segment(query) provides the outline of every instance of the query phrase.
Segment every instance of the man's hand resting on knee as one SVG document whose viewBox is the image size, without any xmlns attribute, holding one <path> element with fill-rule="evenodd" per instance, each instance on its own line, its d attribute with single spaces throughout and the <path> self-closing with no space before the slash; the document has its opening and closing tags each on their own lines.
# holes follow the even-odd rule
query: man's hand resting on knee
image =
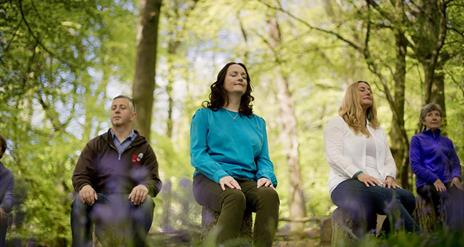
<svg viewBox="0 0 464 247">
<path fill-rule="evenodd" d="M 93 205 L 97 199 L 98 199 L 97 194 L 93 188 L 89 185 L 88 184 L 84 186 L 83 186 L 79 192 L 79 197 L 80 199 L 84 204 Z"/>
<path fill-rule="evenodd" d="M 135 205 L 139 205 L 143 203 L 145 200 L 147 196 L 148 192 L 148 188 L 144 185 L 141 184 L 134 187 L 129 195 L 128 199 Z"/>
</svg>

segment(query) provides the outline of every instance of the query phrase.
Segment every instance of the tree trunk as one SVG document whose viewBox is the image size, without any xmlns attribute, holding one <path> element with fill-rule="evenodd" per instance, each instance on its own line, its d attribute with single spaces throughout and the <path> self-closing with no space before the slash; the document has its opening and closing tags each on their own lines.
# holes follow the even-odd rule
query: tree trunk
<svg viewBox="0 0 464 247">
<path fill-rule="evenodd" d="M 138 30 L 137 39 L 136 65 L 135 72 L 135 77 L 132 89 L 133 99 L 136 106 L 136 110 L 138 114 L 135 126 L 139 130 L 140 134 L 145 136 L 149 141 L 150 137 L 151 118 L 154 100 L 155 79 L 156 71 L 156 58 L 158 34 L 159 20 L 161 6 L 162 0 L 141 0 L 140 19 Z"/>
<path fill-rule="evenodd" d="M 289 201 L 290 218 L 295 219 L 301 219 L 306 217 L 305 199 L 304 195 L 303 184 L 301 177 L 301 172 L 299 158 L 299 148 L 297 128 L 297 121 L 294 110 L 291 93 L 289 89 L 289 81 L 287 77 L 283 76 L 281 78 L 276 79 L 276 84 L 278 93 L 277 97 L 278 97 L 282 126 L 281 140 L 283 145 L 285 146 L 285 150 L 287 161 L 290 186 Z M 290 228 L 294 231 L 302 231 L 304 226 L 302 223 L 292 223 Z"/>
<path fill-rule="evenodd" d="M 270 45 L 274 52 L 275 60 L 279 66 L 281 78 L 277 78 L 275 81 L 278 94 L 277 93 L 282 124 L 282 131 L 281 133 L 282 143 L 285 147 L 285 151 L 287 158 L 288 171 L 290 179 L 289 208 L 290 218 L 295 219 L 300 219 L 306 216 L 305 200 L 299 159 L 299 148 L 297 128 L 297 120 L 294 109 L 294 105 L 292 101 L 292 96 L 289 87 L 289 79 L 287 74 L 283 71 L 282 62 L 280 59 L 279 53 L 276 51 L 281 44 L 282 40 L 279 24 L 275 15 L 268 20 L 270 36 L 272 41 Z M 304 223 L 291 223 L 290 226 L 292 231 L 303 231 Z"/>
<path fill-rule="evenodd" d="M 430 102 L 433 102 L 439 104 L 442 108 L 442 119 L 443 125 L 442 123 L 442 128 L 446 128 L 446 115 L 445 94 L 445 75 L 443 69 L 443 63 L 439 63 L 437 67 L 436 68 L 434 76 L 434 82 L 431 89 Z"/>
<path fill-rule="evenodd" d="M 415 23 L 417 31 L 412 37 L 416 44 L 413 48 L 415 54 L 424 71 L 424 94 L 423 105 L 430 103 L 437 103 L 442 107 L 444 116 L 446 116 L 444 93 L 444 74 L 437 71 L 442 68 L 448 59 L 446 54 L 444 55 L 442 49 L 444 45 L 447 33 L 447 6 L 448 2 L 440 1 L 423 0 L 419 2 L 419 7 L 416 15 L 417 19 Z"/>
<path fill-rule="evenodd" d="M 174 65 L 174 57 L 177 51 L 179 44 L 175 37 L 171 37 L 168 43 L 167 66 L 167 79 L 166 92 L 168 96 L 168 116 L 166 122 L 166 133 L 167 137 L 172 138 L 173 130 L 173 116 L 172 116 L 174 105 L 173 94 L 174 76 L 175 78 Z"/>
<path fill-rule="evenodd" d="M 401 185 L 407 189 L 411 189 L 409 166 L 409 141 L 404 127 L 405 125 L 404 119 L 405 97 L 406 73 L 406 59 L 408 42 L 404 32 L 400 27 L 396 27 L 394 31 L 395 41 L 395 69 L 393 75 L 394 87 L 393 85 L 394 99 L 391 105 L 395 108 L 391 110 L 395 113 L 392 116 L 391 129 L 389 133 L 390 139 L 390 146 L 397 168 L 397 177 L 399 177 Z M 395 7 L 397 11 L 397 15 L 396 19 L 402 22 L 404 21 L 404 3 L 400 0 L 395 2 Z"/>
</svg>

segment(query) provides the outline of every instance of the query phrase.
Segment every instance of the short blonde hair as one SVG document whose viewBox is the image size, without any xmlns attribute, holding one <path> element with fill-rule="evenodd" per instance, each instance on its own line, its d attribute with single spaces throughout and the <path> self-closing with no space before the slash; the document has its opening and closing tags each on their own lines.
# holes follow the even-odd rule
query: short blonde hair
<svg viewBox="0 0 464 247">
<path fill-rule="evenodd" d="M 343 100 L 341 105 L 339 109 L 339 114 L 356 134 L 361 133 L 367 136 L 370 136 L 366 126 L 368 120 L 369 121 L 369 125 L 374 128 L 379 128 L 379 121 L 378 123 L 376 108 L 374 98 L 371 106 L 364 113 L 359 95 L 359 91 L 358 86 L 361 82 L 367 85 L 371 88 L 370 84 L 365 81 L 356 81 L 348 86 Z"/>
</svg>

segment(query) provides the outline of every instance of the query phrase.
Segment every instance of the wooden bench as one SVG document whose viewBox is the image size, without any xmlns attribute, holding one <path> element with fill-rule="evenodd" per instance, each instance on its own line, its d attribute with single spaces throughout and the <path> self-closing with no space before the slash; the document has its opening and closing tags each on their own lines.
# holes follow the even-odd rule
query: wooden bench
<svg viewBox="0 0 464 247">
<path fill-rule="evenodd" d="M 202 207 L 202 218 L 201 222 L 202 228 L 202 234 L 201 236 L 202 240 L 205 240 L 208 234 L 213 228 L 216 224 L 219 216 L 219 212 L 216 212 L 206 207 Z M 244 217 L 243 217 L 241 229 L 240 238 L 246 240 L 247 242 L 251 244 L 252 240 L 252 231 L 253 223 L 252 212 L 250 211 L 245 211 Z"/>
</svg>

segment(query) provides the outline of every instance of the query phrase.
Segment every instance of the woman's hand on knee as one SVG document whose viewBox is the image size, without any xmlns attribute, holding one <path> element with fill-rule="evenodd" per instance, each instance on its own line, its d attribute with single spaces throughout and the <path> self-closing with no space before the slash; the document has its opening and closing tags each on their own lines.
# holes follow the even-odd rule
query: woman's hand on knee
<svg viewBox="0 0 464 247">
<path fill-rule="evenodd" d="M 366 173 L 362 172 L 357 177 L 358 180 L 365 184 L 366 187 L 375 186 L 381 186 L 382 184 L 382 182 L 377 179 L 376 178 L 371 176 Z"/>
<path fill-rule="evenodd" d="M 264 187 L 262 186 L 267 187 L 272 187 L 273 189 L 273 185 L 272 182 L 268 179 L 263 177 L 263 178 L 258 179 L 257 184 L 257 188 Z"/>
<path fill-rule="evenodd" d="M 241 188 L 238 182 L 231 176 L 223 176 L 219 181 L 219 183 L 223 191 L 226 189 L 226 186 L 230 188 L 235 189 L 241 190 Z"/>
<path fill-rule="evenodd" d="M 438 179 L 433 183 L 435 184 L 433 184 L 435 188 L 438 192 L 442 192 L 446 191 L 446 187 L 443 182 L 439 179 Z"/>
<path fill-rule="evenodd" d="M 451 186 L 455 186 L 457 188 L 461 190 L 464 190 L 464 187 L 459 178 L 460 177 L 453 177 L 452 181 L 451 182 Z"/>
<path fill-rule="evenodd" d="M 390 177 L 392 176 L 387 176 L 384 183 L 385 183 L 385 187 L 388 188 L 396 189 L 397 188 L 401 188 L 401 186 L 399 186 L 395 179 L 396 178 Z"/>
</svg>

